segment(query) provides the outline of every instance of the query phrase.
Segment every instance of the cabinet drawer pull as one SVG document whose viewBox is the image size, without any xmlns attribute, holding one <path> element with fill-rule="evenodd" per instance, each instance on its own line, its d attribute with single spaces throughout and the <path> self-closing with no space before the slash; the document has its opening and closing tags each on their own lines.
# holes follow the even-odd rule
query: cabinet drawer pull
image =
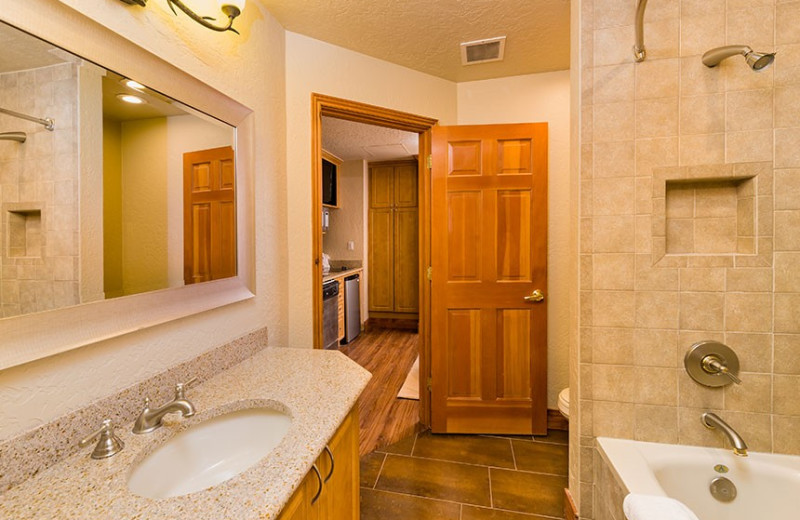
<svg viewBox="0 0 800 520">
<path fill-rule="evenodd" d="M 324 449 L 330 458 L 331 463 L 331 467 L 328 475 L 324 478 L 324 483 L 327 483 L 333 475 L 335 466 L 334 457 L 332 452 L 327 445 L 326 445 Z"/>
<path fill-rule="evenodd" d="M 319 487 L 317 492 L 311 501 L 312 505 L 316 503 L 320 496 L 322 492 L 323 486 L 323 480 L 321 476 L 320 472 L 316 465 L 316 464 L 312 465 L 312 469 L 315 473 L 318 479 Z"/>
</svg>

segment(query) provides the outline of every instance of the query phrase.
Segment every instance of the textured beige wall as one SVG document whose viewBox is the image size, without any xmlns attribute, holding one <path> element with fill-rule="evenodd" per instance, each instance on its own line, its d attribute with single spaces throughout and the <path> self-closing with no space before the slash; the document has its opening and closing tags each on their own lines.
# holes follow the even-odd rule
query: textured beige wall
<svg viewBox="0 0 800 520">
<path fill-rule="evenodd" d="M 80 236 L 85 239 L 80 241 L 80 301 L 83 303 L 102 300 L 104 296 L 102 228 L 103 220 L 102 205 L 97 202 L 103 199 L 103 161 L 102 150 L 103 146 L 102 123 L 102 79 L 106 72 L 92 63 L 84 61 L 78 67 L 79 138 L 78 159 L 80 166 L 80 201 L 78 213 Z"/>
<path fill-rule="evenodd" d="M 289 320 L 289 346 L 310 348 L 312 344 L 312 304 L 311 281 L 312 262 L 311 257 L 311 141 L 310 130 L 312 93 L 324 94 L 435 118 L 443 124 L 454 124 L 456 120 L 456 87 L 454 83 L 360 54 L 294 33 L 286 32 L 286 78 L 287 198 L 291 203 L 288 208 L 288 229 L 292 231 L 288 251 L 288 277 L 290 289 L 288 298 Z"/>
<path fill-rule="evenodd" d="M 184 241 L 183 214 L 183 182 L 183 153 L 234 145 L 235 139 L 234 130 L 229 126 L 214 120 L 208 120 L 202 116 L 190 115 L 167 117 L 166 147 L 167 151 L 166 161 L 167 175 L 166 185 L 167 193 L 167 213 L 166 217 L 168 257 L 168 287 L 183 286 L 184 280 L 183 245 Z"/>
<path fill-rule="evenodd" d="M 548 184 L 548 285 L 546 292 L 548 299 L 548 408 L 557 409 L 558 393 L 569 385 L 568 364 L 570 324 L 569 315 L 569 294 L 577 288 L 569 276 L 567 257 L 569 253 L 570 208 L 568 202 L 570 195 L 570 71 L 562 71 L 464 83 L 458 84 L 458 125 L 536 122 L 547 122 L 549 134 Z"/>
<path fill-rule="evenodd" d="M 94 0 L 64 0 L 64 4 L 75 8 L 254 110 L 255 170 L 255 233 L 256 297 L 249 300 L 0 372 L 0 439 L 6 439 L 115 392 L 258 328 L 269 326 L 270 342 L 279 345 L 285 344 L 287 325 L 286 302 L 288 298 L 286 277 L 279 266 L 286 266 L 285 133 L 284 52 L 284 31 L 258 2 L 250 2 L 236 25 L 242 35 L 213 33 L 182 16 L 174 16 L 156 2 L 150 2 L 147 8 L 129 7 L 119 2 L 98 2 Z M 23 20 L 43 37 L 64 41 L 72 49 L 90 52 L 94 43 L 84 41 L 79 31 L 66 33 L 61 20 L 29 15 Z M 3 11 L 0 18 L 11 23 L 26 10 Z"/>
<path fill-rule="evenodd" d="M 122 286 L 124 296 L 163 288 L 168 286 L 167 213 L 167 122 L 165 117 L 123 122 L 121 126 L 122 258 Z"/>
<path fill-rule="evenodd" d="M 103 260 L 104 290 L 106 298 L 118 297 L 123 295 L 122 282 L 122 178 L 121 137 L 121 124 L 117 121 L 103 119 L 103 126 Z"/>
<path fill-rule="evenodd" d="M 364 239 L 366 224 L 364 219 L 365 193 L 365 161 L 345 161 L 339 171 L 338 186 L 339 208 L 330 210 L 330 229 L 323 237 L 323 252 L 327 253 L 334 260 L 353 260 L 364 261 L 365 245 Z M 347 249 L 347 241 L 355 242 L 353 251 Z"/>
<path fill-rule="evenodd" d="M 722 446 L 722 436 L 701 426 L 700 413 L 714 409 L 742 435 L 753 450 L 800 454 L 800 407 L 796 406 L 800 379 L 800 143 L 800 2 L 699 0 L 651 2 L 645 16 L 646 61 L 636 64 L 632 58 L 634 2 L 586 0 L 580 2 L 581 130 L 580 326 L 580 411 L 581 453 L 574 472 L 580 475 L 581 517 L 592 518 L 592 438 L 599 435 L 671 443 Z M 652 255 L 680 235 L 663 234 L 663 200 L 656 197 L 657 180 L 666 175 L 700 175 L 725 169 L 705 166 L 763 162 L 757 174 L 756 207 L 749 214 L 756 221 L 758 252 L 754 255 Z M 737 351 L 742 365 L 743 385 L 710 390 L 690 380 L 683 368 L 683 355 L 696 340 L 717 338 Z M 764 51 L 779 50 L 774 66 L 756 75 L 737 56 L 710 70 L 701 64 L 701 54 L 716 46 L 742 43 Z"/>
</svg>

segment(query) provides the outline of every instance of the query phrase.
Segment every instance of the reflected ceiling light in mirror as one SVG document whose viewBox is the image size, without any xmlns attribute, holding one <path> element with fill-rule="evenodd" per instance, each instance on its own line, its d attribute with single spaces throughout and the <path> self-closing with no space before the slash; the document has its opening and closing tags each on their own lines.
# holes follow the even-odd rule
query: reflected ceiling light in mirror
<svg viewBox="0 0 800 520">
<path fill-rule="evenodd" d="M 140 97 L 134 95 L 128 94 L 117 94 L 117 98 L 124 102 L 132 104 L 146 104 L 147 101 Z"/>
<path fill-rule="evenodd" d="M 145 86 L 133 80 L 124 78 L 119 82 L 127 87 L 137 91 L 143 92 L 147 89 Z"/>
<path fill-rule="evenodd" d="M 209 29 L 220 32 L 231 31 L 239 35 L 237 30 L 232 27 L 235 18 L 239 16 L 243 10 L 245 5 L 245 0 L 219 0 L 219 6 L 221 11 L 228 19 L 226 25 L 215 25 L 216 18 L 198 15 L 181 0 L 166 0 L 173 13 L 177 15 L 175 7 L 177 7 L 192 19 L 198 23 Z M 145 7 L 147 0 L 120 0 L 128 5 L 137 5 Z"/>
</svg>

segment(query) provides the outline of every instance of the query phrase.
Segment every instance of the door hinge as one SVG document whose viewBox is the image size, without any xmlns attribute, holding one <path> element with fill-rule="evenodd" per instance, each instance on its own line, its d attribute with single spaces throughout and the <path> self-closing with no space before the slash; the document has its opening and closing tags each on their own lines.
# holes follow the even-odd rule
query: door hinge
<svg viewBox="0 0 800 520">
<path fill-rule="evenodd" d="M 432 154 L 429 154 L 427 160 L 427 165 L 428 169 L 432 169 Z"/>
<path fill-rule="evenodd" d="M 427 385 L 426 385 L 428 390 L 431 391 L 432 389 L 432 379 L 433 378 L 429 377 L 427 379 Z"/>
<path fill-rule="evenodd" d="M 427 279 L 430 281 L 432 281 L 432 267 L 430 266 L 428 266 L 426 272 Z"/>
</svg>

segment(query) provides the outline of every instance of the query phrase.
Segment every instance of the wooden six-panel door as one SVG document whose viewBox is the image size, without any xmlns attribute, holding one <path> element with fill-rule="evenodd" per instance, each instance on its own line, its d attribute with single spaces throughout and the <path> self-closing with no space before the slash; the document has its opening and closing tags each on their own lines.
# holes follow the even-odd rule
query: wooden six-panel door
<svg viewBox="0 0 800 520">
<path fill-rule="evenodd" d="M 534 290 L 546 291 L 547 219 L 547 123 L 528 124 L 439 127 L 433 128 L 432 211 L 432 329 L 431 334 L 432 424 L 433 432 L 462 433 L 546 434 L 546 300 L 530 297 Z"/>
<path fill-rule="evenodd" d="M 234 152 L 231 146 L 185 153 L 183 157 L 184 183 L 184 284 L 189 284 L 236 276 L 236 217 Z"/>
</svg>

